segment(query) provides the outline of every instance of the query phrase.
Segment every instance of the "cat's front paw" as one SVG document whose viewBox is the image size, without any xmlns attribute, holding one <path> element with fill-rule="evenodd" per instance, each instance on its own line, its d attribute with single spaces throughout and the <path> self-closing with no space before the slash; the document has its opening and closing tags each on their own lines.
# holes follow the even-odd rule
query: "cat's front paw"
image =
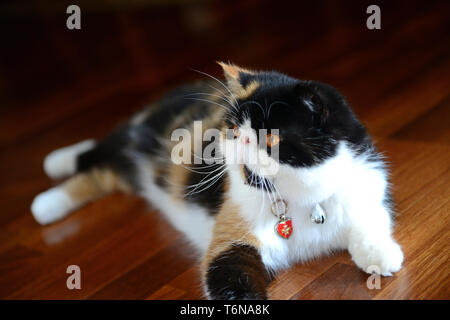
<svg viewBox="0 0 450 320">
<path fill-rule="evenodd" d="M 399 245 L 393 241 L 389 241 L 388 243 L 382 244 L 369 244 L 365 243 L 352 245 L 349 249 L 352 259 L 359 268 L 368 273 L 378 273 L 384 276 L 392 276 L 392 273 L 400 271 L 403 260 L 403 254 Z"/>
</svg>

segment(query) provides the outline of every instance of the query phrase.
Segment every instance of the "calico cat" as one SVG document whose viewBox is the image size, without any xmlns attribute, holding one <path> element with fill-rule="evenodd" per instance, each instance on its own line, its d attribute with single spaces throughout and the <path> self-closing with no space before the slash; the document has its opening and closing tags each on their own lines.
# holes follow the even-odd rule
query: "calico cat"
<svg viewBox="0 0 450 320">
<path fill-rule="evenodd" d="M 71 177 L 61 184 L 38 195 L 30 206 L 33 215 L 40 224 L 52 223 L 85 204 L 116 190 L 136 193 L 147 199 L 156 208 L 199 249 L 202 255 L 201 273 L 206 297 L 212 299 L 266 299 L 268 286 L 277 271 L 336 250 L 347 249 L 356 265 L 364 271 L 388 276 L 400 269 L 403 258 L 402 250 L 392 237 L 393 214 L 385 166 L 364 127 L 357 118 L 342 95 L 334 88 L 321 82 L 299 80 L 277 72 L 251 71 L 231 64 L 219 63 L 223 69 L 227 84 L 215 79 L 181 87 L 169 93 L 158 102 L 138 113 L 102 141 L 89 140 L 51 152 L 44 161 L 45 172 L 52 178 Z M 180 151 L 186 161 L 179 163 L 173 159 L 179 140 L 173 139 L 173 132 L 180 129 L 193 135 L 187 143 L 201 147 Z M 219 137 L 206 142 L 203 135 L 210 129 L 218 129 Z M 203 153 L 212 143 L 214 147 L 208 158 Z M 201 121 L 201 129 L 196 134 L 195 124 Z"/>
</svg>

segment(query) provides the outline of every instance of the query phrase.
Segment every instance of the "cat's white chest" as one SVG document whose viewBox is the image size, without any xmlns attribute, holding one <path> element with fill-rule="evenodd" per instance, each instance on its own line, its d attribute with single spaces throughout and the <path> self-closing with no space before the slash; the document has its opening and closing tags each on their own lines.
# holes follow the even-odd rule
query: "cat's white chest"
<svg viewBox="0 0 450 320">
<path fill-rule="evenodd" d="M 289 239 L 285 239 L 279 236 L 275 229 L 278 219 L 273 216 L 256 225 L 254 231 L 261 243 L 260 252 L 265 265 L 275 270 L 287 268 L 300 261 L 305 261 L 329 252 L 335 249 L 339 249 L 345 247 L 345 241 L 342 228 L 343 222 L 343 209 L 341 204 L 333 197 L 319 204 L 324 210 L 326 217 L 324 224 L 317 224 L 310 219 L 315 206 L 302 207 L 296 206 L 295 202 L 291 203 L 287 214 L 292 220 L 293 231 Z"/>
</svg>

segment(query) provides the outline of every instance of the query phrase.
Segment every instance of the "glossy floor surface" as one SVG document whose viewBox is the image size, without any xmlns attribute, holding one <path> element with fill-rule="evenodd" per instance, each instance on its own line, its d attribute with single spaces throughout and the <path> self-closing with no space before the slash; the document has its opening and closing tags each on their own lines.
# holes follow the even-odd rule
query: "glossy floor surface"
<svg viewBox="0 0 450 320">
<path fill-rule="evenodd" d="M 186 242 L 160 215 L 140 199 L 122 194 L 111 195 L 81 209 L 65 220 L 43 228 L 32 219 L 29 207 L 34 196 L 54 184 L 43 172 L 42 162 L 46 154 L 55 149 L 87 138 L 104 136 L 119 122 L 175 85 L 201 77 L 194 69 L 221 76 L 216 60 L 228 60 L 253 69 L 276 69 L 304 79 L 315 79 L 330 83 L 342 91 L 389 161 L 398 213 L 395 236 L 404 249 L 405 260 L 403 269 L 392 277 L 381 279 L 380 289 L 369 290 L 366 284 L 368 276 L 357 269 L 345 252 L 297 266 L 280 274 L 270 288 L 271 299 L 449 299 L 450 165 L 450 3 L 446 1 L 381 1 L 382 30 L 367 30 L 366 23 L 368 2 L 343 6 L 341 2 L 319 1 L 310 4 L 246 1 L 205 2 L 193 7 L 173 1 L 171 5 L 146 5 L 142 2 L 124 2 L 115 9 L 102 2 L 79 1 L 82 12 L 82 30 L 67 31 L 64 1 L 51 7 L 33 2 L 0 5 L 3 24 L 0 65 L 0 299 L 202 299 L 196 254 Z M 82 290 L 68 290 L 66 285 L 68 265 L 81 266 Z"/>
</svg>

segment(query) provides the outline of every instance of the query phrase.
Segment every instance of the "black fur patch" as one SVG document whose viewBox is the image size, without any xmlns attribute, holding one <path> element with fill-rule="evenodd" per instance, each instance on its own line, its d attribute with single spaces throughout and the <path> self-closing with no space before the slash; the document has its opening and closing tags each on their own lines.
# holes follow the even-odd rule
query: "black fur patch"
<svg viewBox="0 0 450 320">
<path fill-rule="evenodd" d="M 396 204 L 390 189 L 388 188 L 387 188 L 383 199 L 383 203 L 384 205 L 388 210 L 392 221 L 395 222 L 396 218 Z"/>
<path fill-rule="evenodd" d="M 372 144 L 363 125 L 359 121 L 344 98 L 338 90 L 326 84 L 316 81 L 308 81 L 298 80 L 276 72 L 263 72 L 254 74 L 241 73 L 239 79 L 243 85 L 256 80 L 260 85 L 251 96 L 243 100 L 238 101 L 237 125 L 243 123 L 246 119 L 250 119 L 252 128 L 258 132 L 259 129 L 278 129 L 280 134 L 279 155 L 279 162 L 296 167 L 309 167 L 319 164 L 335 155 L 340 142 L 345 142 L 356 150 L 371 148 Z"/>
<path fill-rule="evenodd" d="M 153 134 L 149 128 L 140 126 L 134 127 L 126 125 L 118 128 L 111 134 L 97 144 L 95 148 L 79 155 L 77 159 L 77 171 L 80 172 L 89 170 L 95 167 L 110 167 L 126 181 L 136 190 L 140 189 L 138 180 L 136 163 L 132 152 L 147 153 L 154 149 L 156 141 L 153 138 Z"/>
<path fill-rule="evenodd" d="M 185 128 L 192 125 L 193 121 L 202 119 L 215 107 L 203 101 L 194 100 L 197 98 L 206 98 L 203 96 L 194 95 L 200 92 L 211 91 L 211 89 L 206 83 L 198 82 L 198 83 L 182 86 L 168 93 L 158 101 L 158 104 L 154 111 L 144 120 L 143 125 L 150 127 L 155 134 L 170 140 L 170 136 L 166 137 L 167 131 L 168 124 L 169 126 L 178 115 L 185 114 L 185 121 L 178 124 L 178 128 Z"/>
<path fill-rule="evenodd" d="M 267 270 L 263 263 L 260 255 L 256 248 L 248 245 L 234 245 L 233 247 L 217 256 L 209 266 L 206 277 L 206 283 L 209 294 L 212 299 L 235 300 L 250 300 L 267 299 L 267 288 L 273 277 Z"/>
<path fill-rule="evenodd" d="M 204 168 L 207 164 L 201 164 L 192 166 L 192 169 L 197 172 L 190 171 L 188 175 L 186 194 L 186 199 L 194 202 L 208 209 L 208 212 L 213 215 L 219 212 L 224 200 L 225 190 L 224 192 L 226 173 L 222 174 L 215 179 L 214 180 L 214 175 L 219 174 L 221 163 L 211 167 Z M 215 173 L 208 174 L 214 170 L 218 170 Z"/>
</svg>

